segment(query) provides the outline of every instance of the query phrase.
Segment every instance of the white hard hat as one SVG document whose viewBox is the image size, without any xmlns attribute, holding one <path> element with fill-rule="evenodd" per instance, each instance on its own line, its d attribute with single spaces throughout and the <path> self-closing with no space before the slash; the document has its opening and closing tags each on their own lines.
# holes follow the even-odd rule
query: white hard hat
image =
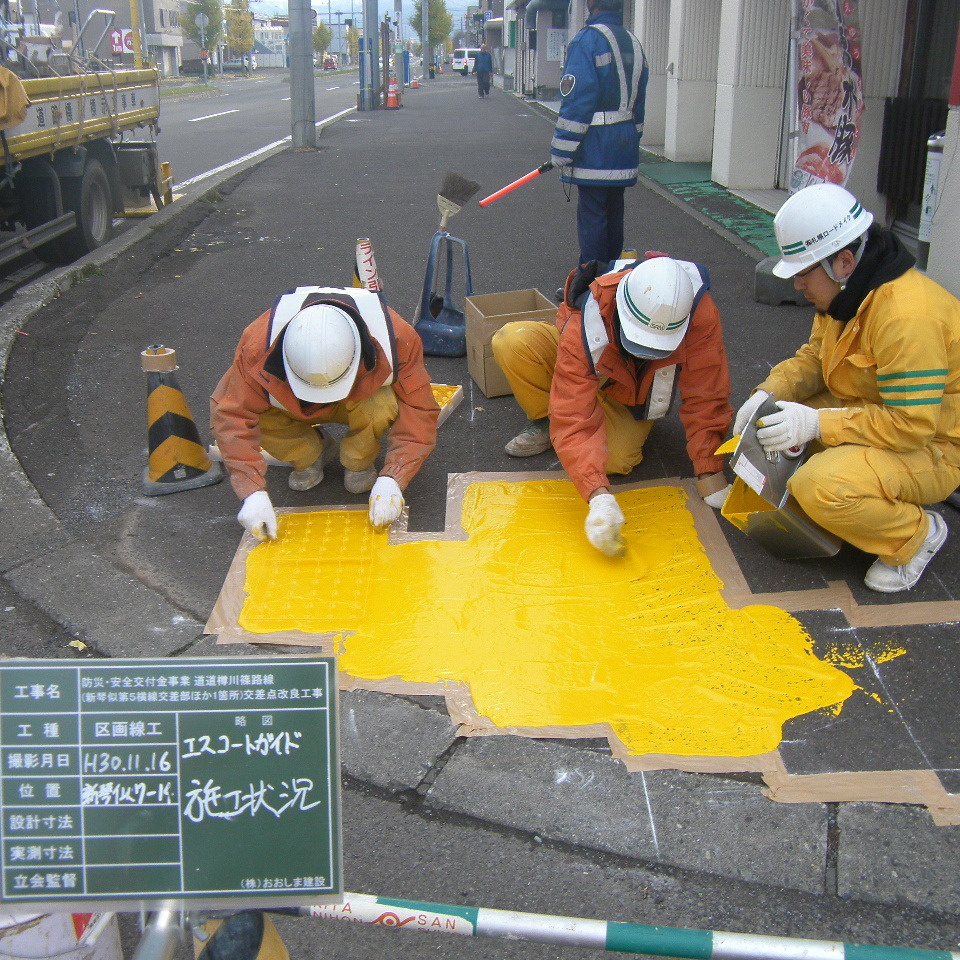
<svg viewBox="0 0 960 960">
<path fill-rule="evenodd" d="M 622 347 L 634 356 L 652 358 L 667 356 L 677 348 L 686 333 L 694 298 L 693 286 L 685 269 L 675 260 L 669 257 L 656 257 L 640 263 L 618 283 L 616 295 Z"/>
<path fill-rule="evenodd" d="M 290 321 L 285 330 L 282 351 L 284 366 L 288 382 L 295 396 L 310 403 L 331 403 L 344 399 L 353 387 L 361 356 L 360 335 L 356 324 L 343 309 L 329 304 L 315 304 L 301 309 Z"/>
<path fill-rule="evenodd" d="M 775 217 L 774 228 L 782 258 L 773 268 L 773 273 L 782 278 L 788 278 L 836 253 L 864 234 L 873 221 L 873 217 L 849 191 L 836 184 L 822 183 L 806 187 L 787 199 Z"/>
</svg>

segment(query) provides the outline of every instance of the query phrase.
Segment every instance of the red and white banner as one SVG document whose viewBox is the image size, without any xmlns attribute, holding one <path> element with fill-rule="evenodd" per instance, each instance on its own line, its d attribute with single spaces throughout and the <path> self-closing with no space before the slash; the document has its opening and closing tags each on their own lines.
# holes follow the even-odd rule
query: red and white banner
<svg viewBox="0 0 960 960">
<path fill-rule="evenodd" d="M 799 0 L 798 82 L 799 134 L 797 158 L 791 180 L 791 191 L 795 192 L 811 184 L 823 182 L 845 185 L 854 160 L 860 135 L 860 122 L 864 107 L 861 64 L 861 42 L 856 0 Z"/>
</svg>

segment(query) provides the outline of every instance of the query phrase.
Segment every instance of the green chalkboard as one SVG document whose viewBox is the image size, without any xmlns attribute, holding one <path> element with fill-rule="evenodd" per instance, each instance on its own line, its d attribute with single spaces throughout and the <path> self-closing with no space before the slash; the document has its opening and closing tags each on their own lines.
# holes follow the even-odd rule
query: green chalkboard
<svg viewBox="0 0 960 960">
<path fill-rule="evenodd" d="M 282 657 L 249 659 L 105 660 L 70 662 L 17 660 L 0 663 L 0 828 L 3 905 L 190 901 L 190 905 L 308 903 L 342 894 L 335 660 Z"/>
</svg>

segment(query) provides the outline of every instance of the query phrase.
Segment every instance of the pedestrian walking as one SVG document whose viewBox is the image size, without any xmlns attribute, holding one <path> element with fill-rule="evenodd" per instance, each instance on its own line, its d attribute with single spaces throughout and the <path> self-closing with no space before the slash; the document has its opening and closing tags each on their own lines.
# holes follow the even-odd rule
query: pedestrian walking
<svg viewBox="0 0 960 960">
<path fill-rule="evenodd" d="M 578 187 L 577 219 L 580 263 L 615 261 L 624 247 L 624 190 L 637 182 L 640 140 L 643 130 L 648 65 L 640 41 L 622 26 L 621 0 L 588 0 L 589 19 L 571 42 L 560 84 L 561 104 L 551 147 L 551 163 L 560 170 L 561 181 Z"/>
<path fill-rule="evenodd" d="M 569 274 L 555 323 L 518 321 L 504 326 L 493 337 L 492 350 L 530 422 L 505 448 L 512 457 L 532 456 L 553 448 L 580 494 L 590 505 L 584 531 L 592 544 L 607 555 L 618 555 L 625 547 L 620 533 L 625 519 L 610 486 L 608 474 L 628 474 L 642 461 L 644 445 L 655 421 L 668 413 L 676 389 L 682 397 L 679 413 L 701 496 L 713 507 L 721 506 L 729 491 L 721 457 L 713 452 L 722 444 L 734 415 L 729 404 L 730 384 L 719 313 L 710 293 L 707 267 L 655 254 L 636 266 L 604 274 L 596 261 Z"/>
<path fill-rule="evenodd" d="M 792 357 L 775 366 L 737 414 L 734 431 L 740 433 L 767 397 L 776 399 L 779 412 L 764 417 L 756 438 L 768 452 L 775 453 L 819 442 L 815 452 L 793 475 L 787 486 L 801 507 L 819 525 L 876 558 L 864 577 L 867 588 L 888 594 L 911 589 L 949 535 L 945 519 L 925 506 L 942 501 L 960 485 L 960 301 L 914 267 L 914 260 L 893 232 L 880 227 L 852 194 L 836 184 L 822 183 L 799 190 L 784 203 L 773 222 L 782 257 L 773 272 L 792 281 L 816 309 L 810 340 Z"/>
<path fill-rule="evenodd" d="M 474 64 L 473 73 L 476 74 L 479 98 L 484 98 L 490 95 L 493 66 L 492 57 L 489 52 L 486 44 L 482 44 L 475 57 Z"/>
<path fill-rule="evenodd" d="M 370 524 L 382 528 L 398 519 L 404 506 L 403 491 L 434 448 L 439 410 L 424 363 L 421 341 L 414 329 L 372 291 L 355 288 L 302 287 L 286 294 L 243 331 L 232 363 L 211 397 L 212 428 L 234 489 L 243 503 L 237 520 L 260 540 L 277 536 L 277 518 L 266 488 L 266 464 L 259 450 L 293 466 L 288 483 L 293 490 L 306 491 L 323 481 L 325 466 L 339 453 L 346 491 L 352 494 L 369 493 Z M 349 430 L 340 445 L 324 425 L 346 424 Z M 378 473 L 374 462 L 386 437 L 385 465 Z"/>
</svg>

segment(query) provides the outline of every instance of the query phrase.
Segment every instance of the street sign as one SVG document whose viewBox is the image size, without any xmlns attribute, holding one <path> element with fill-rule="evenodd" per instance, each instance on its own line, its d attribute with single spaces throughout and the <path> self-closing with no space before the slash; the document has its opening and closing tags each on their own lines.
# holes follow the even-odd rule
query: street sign
<svg viewBox="0 0 960 960">
<path fill-rule="evenodd" d="M 117 55 L 134 52 L 133 30 L 128 28 L 122 29 L 117 28 L 110 31 L 110 35 L 111 53 Z"/>
<path fill-rule="evenodd" d="M 342 894 L 335 662 L 332 658 L 274 658 L 53 661 L 7 661 L 0 664 L 0 841 L 3 850 L 0 904 L 8 908 L 74 909 L 77 901 L 93 909 L 131 900 L 148 907 L 173 900 L 189 901 L 189 908 L 313 902 Z"/>
<path fill-rule="evenodd" d="M 209 17 L 205 14 L 201 12 L 196 15 L 194 19 L 195 25 L 202 30 L 206 28 L 209 24 Z"/>
</svg>

